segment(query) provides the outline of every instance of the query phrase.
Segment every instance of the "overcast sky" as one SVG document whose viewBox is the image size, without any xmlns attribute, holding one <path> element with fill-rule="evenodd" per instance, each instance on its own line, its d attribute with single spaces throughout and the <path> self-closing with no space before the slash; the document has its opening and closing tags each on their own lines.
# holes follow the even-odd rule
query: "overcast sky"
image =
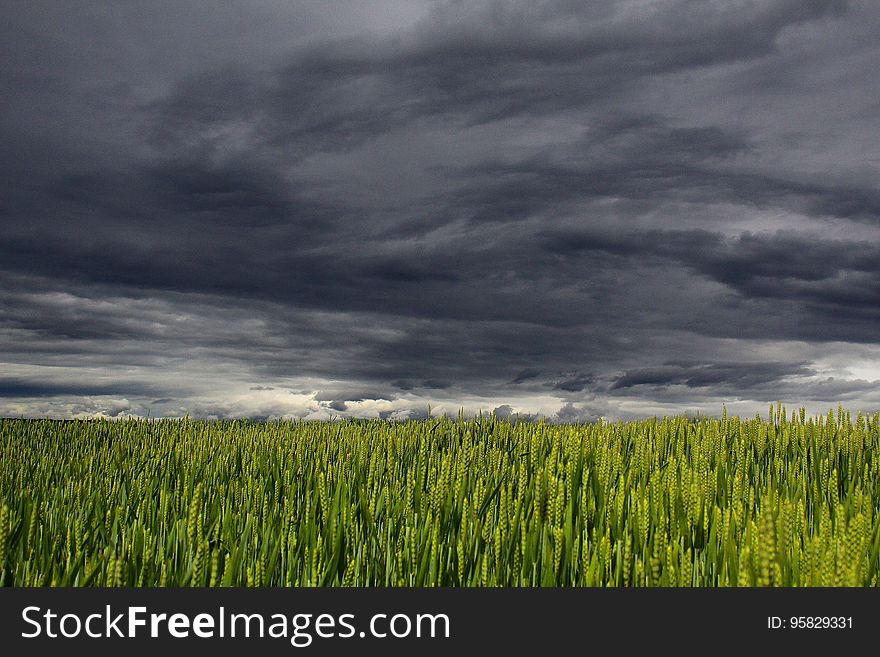
<svg viewBox="0 0 880 657">
<path fill-rule="evenodd" d="M 0 415 L 17 416 L 404 417 L 463 411 L 533 414 L 569 421 L 687 412 L 752 414 L 776 400 L 821 411 L 840 402 L 856 411 L 880 409 L 880 5 L 870 0 L 636 0 L 205 2 L 22 2 L 4 2 L 0 45 Z"/>
</svg>

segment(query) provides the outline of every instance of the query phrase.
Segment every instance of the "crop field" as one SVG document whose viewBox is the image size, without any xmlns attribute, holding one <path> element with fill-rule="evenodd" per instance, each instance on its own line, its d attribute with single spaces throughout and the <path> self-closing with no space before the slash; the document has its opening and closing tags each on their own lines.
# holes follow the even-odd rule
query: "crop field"
<svg viewBox="0 0 880 657">
<path fill-rule="evenodd" d="M 88 421 L 0 420 L 0 584 L 25 586 L 877 586 L 880 567 L 880 431 L 877 415 L 852 415 L 842 410 L 813 418 L 775 406 L 769 418 L 666 419 L 575 425 L 516 423 L 489 418 L 410 421 L 275 422 L 163 420 Z"/>
</svg>

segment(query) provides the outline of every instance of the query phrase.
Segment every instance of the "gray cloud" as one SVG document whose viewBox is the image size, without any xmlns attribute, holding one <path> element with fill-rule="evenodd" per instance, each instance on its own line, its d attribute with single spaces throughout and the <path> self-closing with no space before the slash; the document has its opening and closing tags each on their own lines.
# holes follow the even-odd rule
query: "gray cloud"
<svg viewBox="0 0 880 657">
<path fill-rule="evenodd" d="M 36 398 L 66 396 L 100 396 L 109 395 L 148 396 L 160 388 L 129 382 L 117 382 L 101 384 L 84 384 L 53 382 L 39 382 L 26 379 L 1 377 L 0 382 L 0 397 L 7 398 Z"/>
<path fill-rule="evenodd" d="M 814 373 L 802 364 L 794 364 L 763 362 L 754 363 L 745 362 L 739 363 L 685 364 L 668 364 L 657 368 L 639 369 L 627 372 L 615 380 L 612 389 L 620 389 L 643 385 L 665 386 L 678 384 L 694 388 L 701 388 L 719 386 L 740 390 L 752 388 L 758 385 L 778 382 L 782 377 L 810 375 Z"/>
<path fill-rule="evenodd" d="M 576 374 L 576 375 L 569 377 L 555 383 L 554 389 L 572 392 L 579 392 L 591 385 L 594 381 L 594 377 L 589 374 Z"/>
<path fill-rule="evenodd" d="M 577 405 L 571 402 L 566 402 L 557 412 L 555 418 L 559 421 L 565 423 L 592 423 L 597 421 L 602 416 L 585 405 Z"/>
<path fill-rule="evenodd" d="M 14 6 L 0 32 L 0 174 L 4 182 L 0 203 L 0 360 L 4 367 L 0 412 L 15 414 L 116 412 L 252 417 L 422 416 L 429 401 L 438 413 L 512 411 L 564 420 L 659 413 L 675 407 L 717 412 L 721 402 L 758 406 L 780 394 L 819 405 L 837 396 L 865 406 L 877 403 L 880 197 L 876 184 L 877 8 L 865 2 L 782 0 L 717 4 L 680 1 L 575 3 L 558 1 L 501 3 L 347 3 L 340 12 L 318 7 L 232 3 L 208 12 L 197 3 L 176 3 L 141 17 L 121 6 L 105 12 L 86 2 L 64 12 L 36 2 Z"/>
</svg>

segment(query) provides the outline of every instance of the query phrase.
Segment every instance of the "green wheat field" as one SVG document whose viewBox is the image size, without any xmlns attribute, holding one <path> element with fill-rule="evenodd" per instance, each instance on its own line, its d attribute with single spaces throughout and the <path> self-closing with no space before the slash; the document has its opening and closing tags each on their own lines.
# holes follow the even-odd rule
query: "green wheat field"
<svg viewBox="0 0 880 657">
<path fill-rule="evenodd" d="M 766 419 L 676 417 L 643 421 L 570 425 L 500 421 L 492 417 L 407 421 L 276 422 L 163 420 L 88 421 L 0 420 L 0 584 L 7 586 L 695 586 L 877 586 L 880 567 L 880 428 L 877 414 L 852 416 L 841 409 L 816 418 L 776 405 Z"/>
</svg>

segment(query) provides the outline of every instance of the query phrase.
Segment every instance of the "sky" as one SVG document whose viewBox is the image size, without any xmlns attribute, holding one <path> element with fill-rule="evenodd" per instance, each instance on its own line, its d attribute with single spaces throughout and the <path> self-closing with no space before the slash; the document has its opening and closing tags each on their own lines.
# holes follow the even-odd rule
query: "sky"
<svg viewBox="0 0 880 657">
<path fill-rule="evenodd" d="M 685 413 L 753 415 L 777 400 L 818 413 L 841 404 L 853 410 L 880 410 L 880 4 L 868 0 L 749 0 L 307 1 L 21 2 L 4 2 L 0 52 L 0 415 L 17 417 L 416 418 L 460 411 L 574 422 Z"/>
</svg>

